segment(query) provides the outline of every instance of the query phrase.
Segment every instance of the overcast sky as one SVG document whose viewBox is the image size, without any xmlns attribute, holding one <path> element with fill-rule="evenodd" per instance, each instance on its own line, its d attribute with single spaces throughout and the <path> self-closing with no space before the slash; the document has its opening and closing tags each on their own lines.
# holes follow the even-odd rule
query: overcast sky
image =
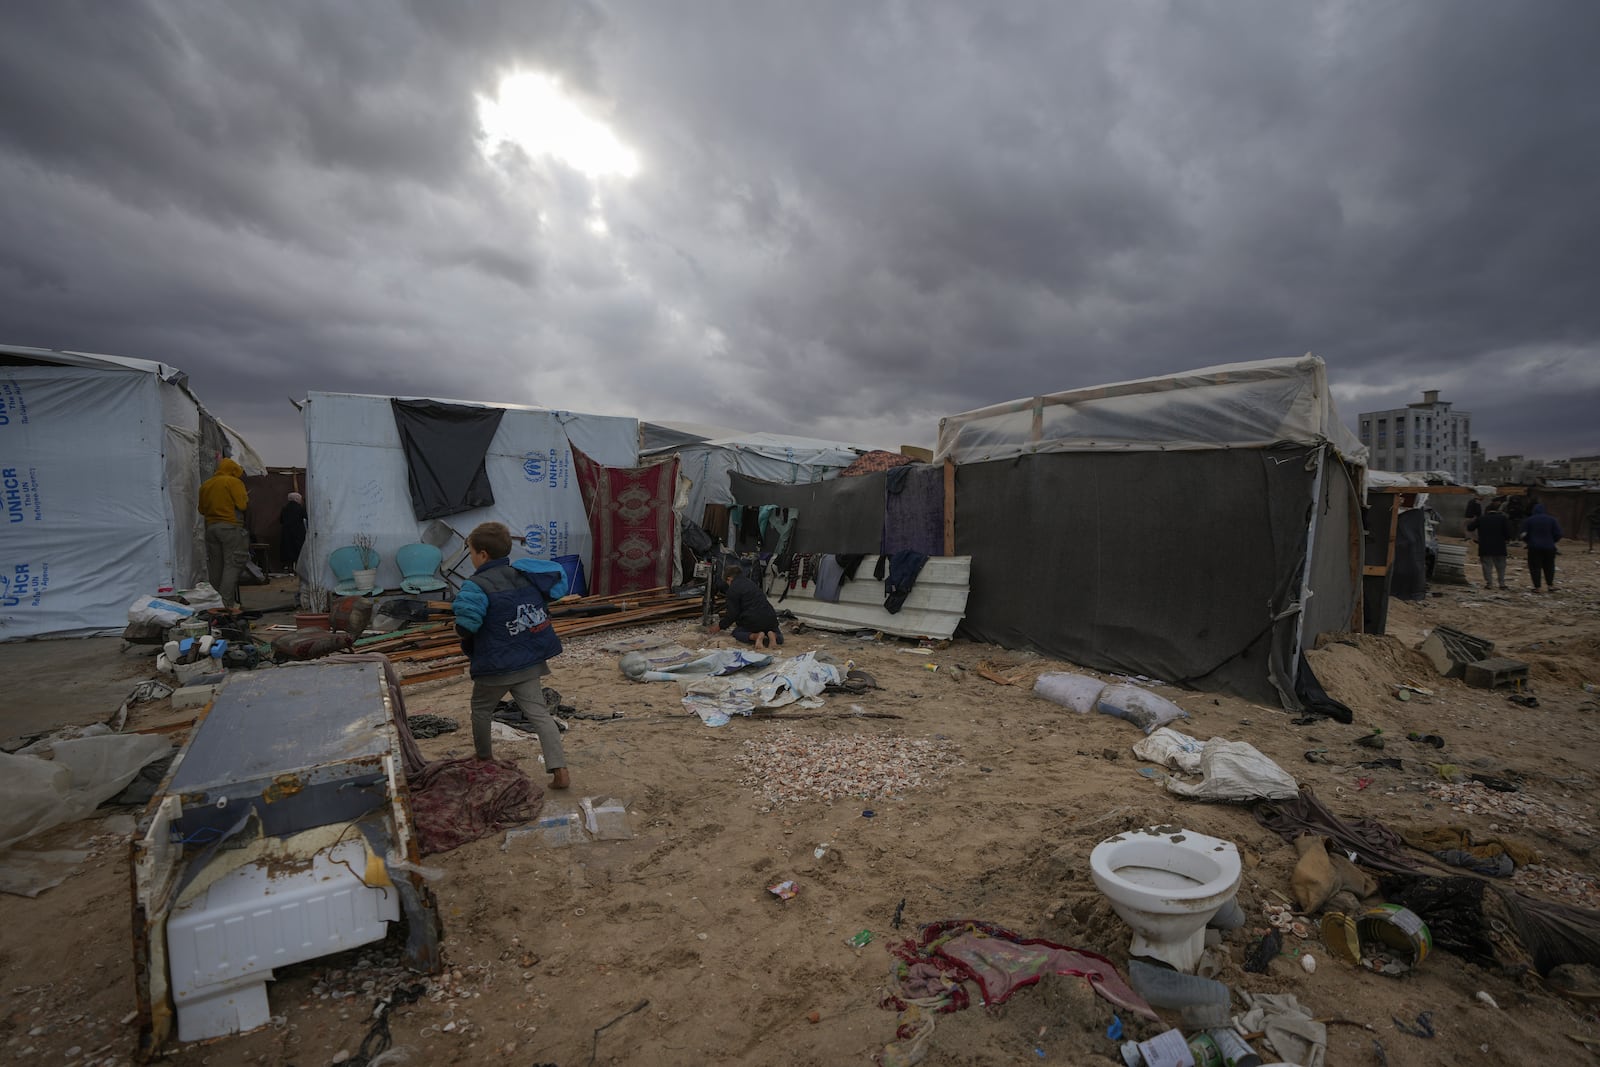
<svg viewBox="0 0 1600 1067">
<path fill-rule="evenodd" d="M 69 2 L 5 5 L 0 26 L 0 342 L 163 359 L 188 371 L 202 400 L 276 464 L 303 462 L 303 430 L 287 399 L 315 389 L 455 397 L 784 431 L 879 445 L 932 444 L 939 416 L 1033 394 L 1228 362 L 1315 352 L 1328 361 L 1342 415 L 1403 404 L 1431 387 L 1470 412 L 1488 454 L 1600 454 L 1600 4 L 1590 0 L 1327 3 L 1232 2 L 594 2 Z"/>
</svg>

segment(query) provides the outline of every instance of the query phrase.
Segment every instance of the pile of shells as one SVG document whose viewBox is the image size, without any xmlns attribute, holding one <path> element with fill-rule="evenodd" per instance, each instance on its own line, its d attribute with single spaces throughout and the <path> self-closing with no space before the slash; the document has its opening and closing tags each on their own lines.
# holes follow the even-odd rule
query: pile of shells
<svg viewBox="0 0 1600 1067">
<path fill-rule="evenodd" d="M 744 741 L 744 752 L 735 758 L 747 772 L 740 783 L 753 787 L 774 806 L 814 798 L 830 801 L 851 797 L 867 799 L 894 796 L 930 783 L 951 766 L 960 765 L 949 741 L 885 736 L 812 737 L 788 727 L 778 727 L 758 741 Z"/>
<path fill-rule="evenodd" d="M 1264 914 L 1267 922 L 1276 929 L 1285 933 L 1291 933 L 1303 940 L 1309 937 L 1311 933 L 1310 925 L 1297 917 L 1293 909 L 1286 905 L 1268 903 L 1264 908 Z"/>
<path fill-rule="evenodd" d="M 1535 824 L 1554 830 L 1586 836 L 1595 836 L 1594 825 L 1524 793 L 1505 793 L 1492 790 L 1476 782 L 1450 784 L 1434 782 L 1426 786 L 1427 792 L 1435 798 L 1449 804 L 1454 812 L 1471 815 L 1496 816 L 1507 820 L 1511 825 L 1502 827 L 1491 825 L 1490 829 L 1510 832 L 1523 824 Z"/>
<path fill-rule="evenodd" d="M 1600 909 L 1600 887 L 1594 877 L 1562 868 L 1539 865 L 1527 865 L 1516 869 L 1511 880 L 1514 884 L 1524 887 L 1535 887 L 1558 898 L 1586 908 Z"/>
</svg>

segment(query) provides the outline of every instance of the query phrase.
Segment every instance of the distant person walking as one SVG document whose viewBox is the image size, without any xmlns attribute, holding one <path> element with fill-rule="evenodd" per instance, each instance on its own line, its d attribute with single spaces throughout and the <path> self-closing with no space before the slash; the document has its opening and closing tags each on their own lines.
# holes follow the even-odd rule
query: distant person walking
<svg viewBox="0 0 1600 1067">
<path fill-rule="evenodd" d="M 1468 520 L 1467 528 L 1475 536 L 1478 543 L 1478 555 L 1483 575 L 1485 588 L 1494 588 L 1497 579 L 1499 589 L 1506 589 L 1505 575 L 1507 546 L 1513 535 L 1511 525 L 1506 515 L 1500 511 L 1501 504 L 1497 501 L 1491 503 L 1483 515 Z"/>
<path fill-rule="evenodd" d="M 1534 591 L 1539 593 L 1542 578 L 1546 587 L 1552 592 L 1555 587 L 1555 559 L 1557 552 L 1556 543 L 1562 539 L 1563 533 L 1557 520 L 1546 512 L 1543 504 L 1535 503 L 1529 516 L 1521 523 L 1521 534 L 1527 546 L 1529 569 Z"/>
<path fill-rule="evenodd" d="M 291 492 L 279 514 L 280 540 L 280 562 L 291 572 L 295 572 L 299 556 L 302 552 L 307 532 L 307 514 L 301 493 Z"/>
<path fill-rule="evenodd" d="M 199 491 L 197 509 L 205 520 L 205 540 L 209 581 L 227 606 L 240 607 L 239 577 L 249 558 L 248 536 L 244 526 L 244 518 L 248 503 L 248 495 L 241 478 L 244 472 L 241 466 L 232 459 L 224 458 L 218 462 L 215 473 L 202 484 Z"/>
</svg>

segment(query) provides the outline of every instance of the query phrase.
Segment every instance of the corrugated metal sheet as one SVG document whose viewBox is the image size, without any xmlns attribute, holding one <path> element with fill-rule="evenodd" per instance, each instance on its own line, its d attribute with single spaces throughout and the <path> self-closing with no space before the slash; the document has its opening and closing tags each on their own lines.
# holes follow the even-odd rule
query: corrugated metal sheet
<svg viewBox="0 0 1600 1067">
<path fill-rule="evenodd" d="M 817 628 L 844 631 L 871 629 L 903 637 L 951 638 L 965 613 L 970 585 L 971 556 L 933 557 L 926 562 L 900 612 L 891 615 L 884 607 L 883 583 L 871 577 L 879 557 L 868 555 L 857 570 L 858 579 L 842 584 L 839 603 L 817 601 L 814 582 L 805 588 L 796 586 L 780 604 L 778 599 L 783 589 L 783 577 L 774 577 L 767 592 L 778 610 L 790 610 L 802 621 Z"/>
</svg>

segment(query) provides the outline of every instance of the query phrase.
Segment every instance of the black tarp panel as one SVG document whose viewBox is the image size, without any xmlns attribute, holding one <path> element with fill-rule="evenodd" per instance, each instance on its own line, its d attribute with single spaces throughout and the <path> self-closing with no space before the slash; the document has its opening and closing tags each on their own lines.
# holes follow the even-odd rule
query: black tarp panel
<svg viewBox="0 0 1600 1067">
<path fill-rule="evenodd" d="M 789 485 L 762 481 L 732 471 L 730 475 L 730 491 L 740 506 L 772 504 L 799 509 L 799 517 L 794 536 L 794 551 L 811 553 L 878 553 L 881 545 L 885 507 L 886 473 L 882 472 L 847 478 L 836 478 L 814 483 Z"/>
<path fill-rule="evenodd" d="M 1368 506 L 1363 513 L 1364 541 L 1364 561 L 1367 566 L 1384 567 L 1387 562 L 1391 510 L 1398 506 L 1398 497 L 1388 493 L 1368 493 Z M 1383 575 L 1363 575 L 1363 632 L 1370 634 L 1385 634 L 1392 569 L 1387 569 Z"/>
<path fill-rule="evenodd" d="M 1390 595 L 1395 598 L 1414 601 L 1425 598 L 1427 593 L 1425 512 L 1420 507 L 1401 511 L 1396 525 L 1395 552 L 1390 575 Z"/>
<path fill-rule="evenodd" d="M 415 518 L 421 521 L 493 505 L 495 501 L 486 471 L 485 456 L 504 414 L 503 409 L 449 404 L 436 401 L 391 399 L 391 405 L 408 468 L 408 483 Z"/>
<path fill-rule="evenodd" d="M 1312 554 L 1311 585 L 1314 593 L 1304 605 L 1305 617 L 1301 633 L 1301 648 L 1312 648 L 1319 633 L 1345 632 L 1350 629 L 1356 602 L 1359 570 L 1358 561 L 1351 558 L 1351 524 L 1359 506 L 1357 497 L 1359 472 L 1353 472 L 1329 449 L 1324 455 L 1324 473 L 1321 500 Z"/>
<path fill-rule="evenodd" d="M 1294 707 L 1294 614 L 1278 618 L 1300 594 L 1314 473 L 1306 465 L 1314 449 L 1283 449 L 1094 454 L 1044 454 L 956 468 L 956 550 L 973 556 L 971 590 L 962 631 L 974 639 L 1028 649 L 1097 669 L 1131 672 Z"/>
</svg>

